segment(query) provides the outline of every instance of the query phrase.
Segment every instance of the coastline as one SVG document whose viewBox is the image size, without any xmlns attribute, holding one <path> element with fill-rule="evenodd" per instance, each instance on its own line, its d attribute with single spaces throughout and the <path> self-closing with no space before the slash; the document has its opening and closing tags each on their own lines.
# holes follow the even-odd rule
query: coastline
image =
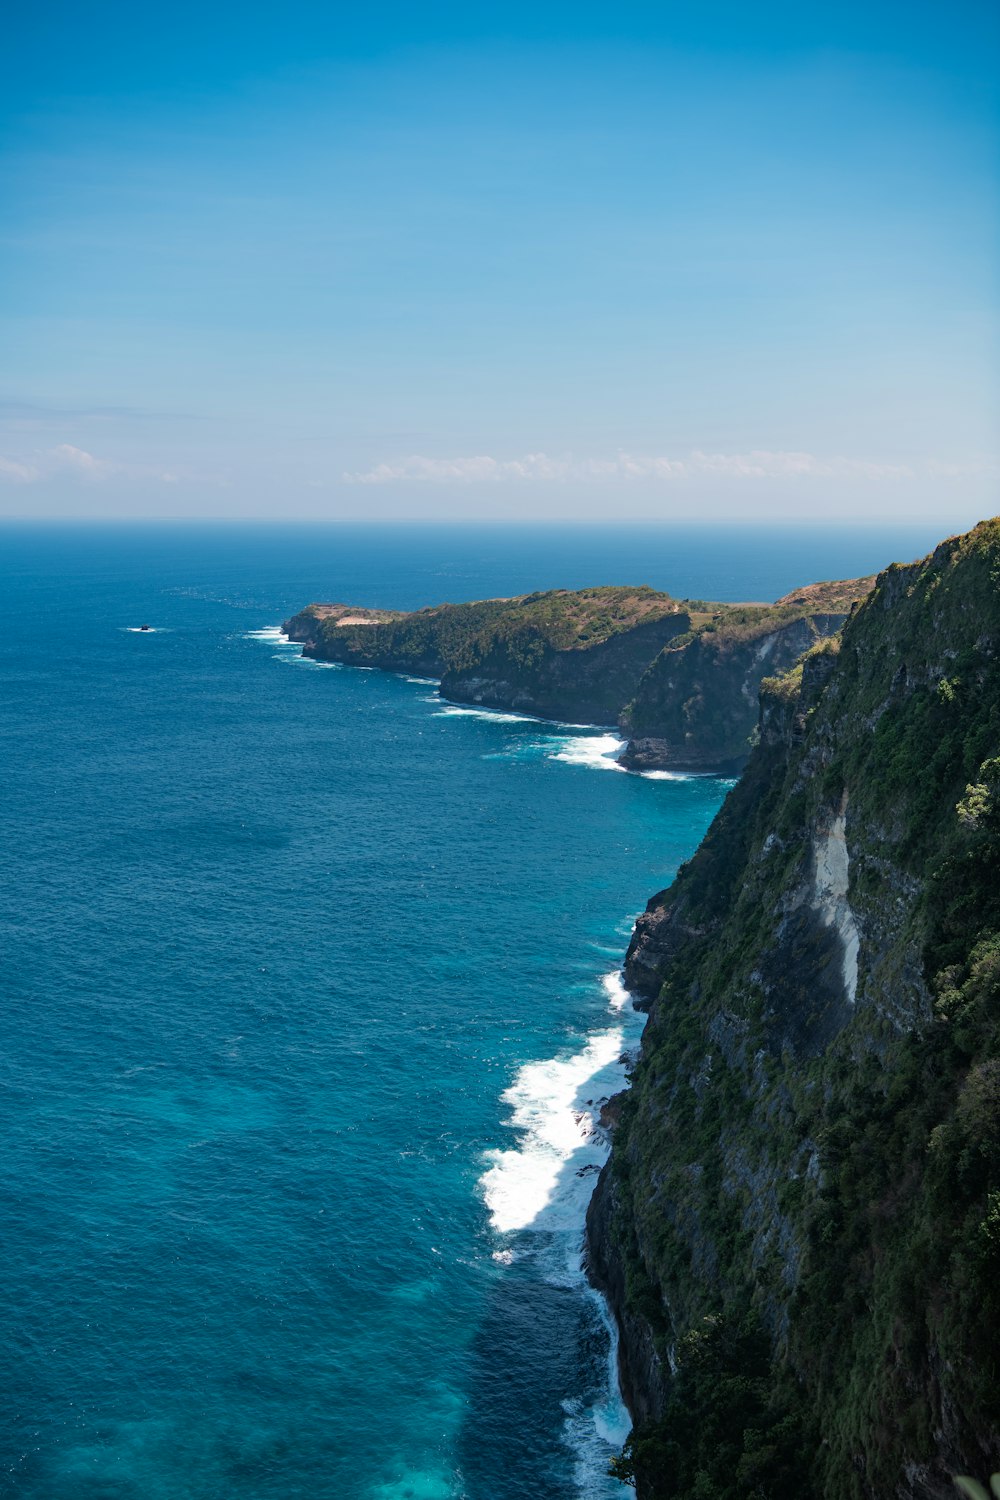
<svg viewBox="0 0 1000 1500">
<path fill-rule="evenodd" d="M 521 1063 L 500 1098 L 509 1111 L 504 1123 L 517 1136 L 513 1146 L 487 1152 L 477 1186 L 499 1244 L 492 1257 L 503 1265 L 532 1260 L 544 1281 L 590 1302 L 593 1308 L 594 1372 L 602 1371 L 598 1390 L 591 1386 L 564 1401 L 564 1443 L 573 1453 L 579 1494 L 617 1497 L 628 1489 L 609 1473 L 608 1463 L 620 1450 L 636 1420 L 641 1383 L 629 1373 L 628 1332 L 622 1321 L 623 1301 L 602 1269 L 598 1239 L 590 1232 L 611 1152 L 616 1098 L 626 1091 L 648 1018 L 643 997 L 625 984 L 625 960 L 641 913 L 616 924 L 620 958 L 614 970 L 593 976 L 604 991 L 607 1006 L 600 1024 L 589 1024 L 580 1043 L 561 1046 L 554 1055 Z M 380 672 L 419 687 L 439 689 L 422 699 L 440 715 L 476 718 L 500 724 L 532 723 L 559 741 L 562 730 L 568 740 L 548 758 L 652 780 L 730 779 L 707 774 L 631 770 L 616 760 L 625 743 L 611 726 L 564 721 L 457 701 L 440 693 L 440 680 L 395 668 L 358 666 L 358 670 Z M 281 657 L 324 669 L 354 664 L 319 662 L 278 626 L 249 633 L 254 639 L 279 646 Z"/>
<path fill-rule="evenodd" d="M 262 544 L 258 570 L 193 536 L 189 561 L 151 546 L 113 577 L 104 552 L 66 584 L 43 555 L 11 556 L 12 812 L 20 832 L 7 857 L 28 964 L 12 971 L 7 1043 L 26 1085 L 13 1116 L 7 1180 L 39 1190 L 11 1228 L 11 1388 L 22 1391 L 34 1447 L 8 1433 L 7 1464 L 31 1463 L 22 1482 L 49 1495 L 120 1486 L 163 1500 L 190 1481 L 224 1492 L 235 1483 L 333 1492 L 360 1500 L 522 1500 L 526 1494 L 621 1500 L 604 1475 L 599 1388 L 618 1392 L 617 1327 L 599 1290 L 546 1287 L 533 1264 L 491 1262 L 500 1248 L 477 1190 L 484 1151 L 520 1143 L 502 1095 L 528 1059 L 568 1058 L 616 1022 L 602 1003 L 598 976 L 622 963 L 627 922 L 699 841 L 723 789 L 713 779 L 652 789 L 550 763 L 565 749 L 596 754 L 595 733 L 451 707 L 425 677 L 334 675 L 273 635 L 251 642 L 245 632 L 274 618 L 273 599 L 302 592 L 300 548 L 274 568 Z M 626 1214 L 644 1212 L 651 1244 L 695 1180 L 665 1175 L 702 1154 L 684 1089 L 734 1035 L 715 1024 L 712 975 L 701 985 L 714 1035 L 695 1034 L 675 1091 L 685 1115 L 662 1147 L 656 1136 L 667 1091 L 656 1063 L 639 1063 L 612 1136 L 610 1248 L 639 1307 L 657 1310 L 640 1281 Z M 927 696 L 947 727 L 966 719 L 927 668 L 953 679 L 951 622 L 935 656 L 910 632 L 909 683 L 898 683 L 883 724 L 893 735 L 868 776 L 853 775 L 844 835 L 855 878 L 878 866 L 889 878 L 849 893 L 863 931 L 911 890 L 869 832 L 900 709 Z M 834 895 L 829 820 L 778 813 L 761 800 L 749 871 L 769 899 L 798 848 L 805 887 Z M 795 1156 L 770 1116 L 728 1202 L 761 1218 L 773 1202 L 757 1160 L 774 1159 L 786 1219 L 813 1189 L 812 1156 Z M 729 924 L 726 845 L 757 774 L 751 767 L 694 870 Z M 663 1279 L 679 1332 L 654 1322 L 663 1376 L 676 1400 L 670 1355 L 712 1274 L 697 1261 L 690 1276 Z M 797 695 L 769 689 L 762 736 L 803 735 L 811 682 L 828 658 L 813 658 Z M 881 1076 L 920 1125 L 933 1091 L 958 1099 L 963 1079 L 896 1068 Z M 704 903 L 692 900 L 679 922 L 654 905 L 650 937 L 714 943 Z M 689 1025 L 680 984 L 644 1027 L 649 1057 Z M 799 1347 L 827 1348 L 822 1312 L 841 1308 L 837 1263 L 825 1260 L 816 1322 Z M 712 1085 L 724 1135 L 744 1123 L 720 1062 Z M 861 1164 L 906 1185 L 907 1167 L 880 1137 Z M 387 541 L 372 549 L 365 587 L 398 586 Z M 977 765 L 933 805 L 948 811 L 980 777 Z M 167 633 L 127 642 L 119 624 L 149 619 Z M 37 612 L 38 581 L 63 589 L 60 611 Z M 903 789 L 904 810 L 924 785 L 936 743 Z M 970 591 L 975 611 L 994 642 L 992 595 Z M 183 567 L 212 597 L 171 591 Z M 900 1244 L 880 1216 L 873 1248 Z M 857 1199 L 861 1215 L 887 1197 L 868 1188 Z M 846 1142 L 870 1140 L 855 1109 Z M 843 1499 L 833 1465 L 817 1488 Z M 851 1361 L 864 1377 L 883 1368 L 876 1356 Z M 947 1247 L 949 1216 L 925 1217 Z M 101 1149 L 70 1155 L 59 1147 L 90 1139 Z M 768 1294 L 781 1293 L 780 1240 Z M 578 1456 L 592 1477 L 588 1490 L 573 1481 Z M 683 1415 L 674 1428 L 693 1441 L 697 1425 Z M 646 992 L 632 956 L 627 986 Z M 984 838 L 951 819 L 962 841 Z M 38 1026 L 61 1045 L 38 1048 Z M 66 617 L 80 624 L 68 651 Z"/>
<path fill-rule="evenodd" d="M 596 1484 L 607 1494 L 627 1493 L 608 1473 L 609 1461 L 622 1446 L 632 1425 L 633 1413 L 621 1376 L 621 1326 L 613 1299 L 591 1272 L 586 1228 L 594 1193 L 611 1153 L 611 1129 L 606 1107 L 627 1085 L 627 1074 L 637 1054 L 645 1021 L 618 968 L 599 977 L 608 1003 L 604 1022 L 588 1031 L 583 1046 L 522 1065 L 500 1099 L 511 1108 L 507 1126 L 518 1133 L 517 1145 L 489 1152 L 478 1186 L 501 1246 L 493 1256 L 504 1264 L 532 1259 L 545 1281 L 591 1301 L 596 1315 L 594 1331 L 605 1343 L 600 1389 L 566 1401 L 564 1440 L 576 1455 L 577 1481 L 581 1494 L 592 1494 Z"/>
<path fill-rule="evenodd" d="M 995 759 L 998 520 L 941 542 L 927 558 L 888 567 L 835 641 L 818 642 L 789 673 L 762 682 L 758 740 L 745 773 L 694 856 L 637 921 L 624 972 L 651 1007 L 652 1021 L 622 1123 L 588 1211 L 589 1272 L 618 1315 L 621 1385 L 636 1424 L 621 1465 L 642 1494 L 733 1492 L 732 1475 L 773 1475 L 775 1493 L 799 1493 L 802 1453 L 816 1453 L 810 1496 L 946 1496 L 956 1477 L 998 1468 L 997 1389 L 988 1336 L 996 1316 L 995 1240 L 989 1240 L 997 1178 L 995 1112 L 971 1110 L 981 1080 L 997 1075 L 997 763 Z M 733 1432 L 732 1450 L 718 1446 L 720 1431 Z"/>
<path fill-rule="evenodd" d="M 525 1259 L 535 1260 L 544 1279 L 591 1302 L 604 1339 L 603 1374 L 597 1398 L 576 1398 L 565 1414 L 564 1442 L 573 1451 L 579 1494 L 626 1494 L 606 1467 L 621 1449 L 642 1409 L 641 1395 L 650 1371 L 631 1371 L 624 1317 L 624 1293 L 607 1274 L 598 1231 L 612 1143 L 616 1098 L 628 1091 L 628 1072 L 636 1060 L 648 1017 L 642 996 L 625 984 L 625 959 L 641 913 L 618 925 L 622 962 L 598 978 L 608 1001 L 605 1022 L 588 1030 L 582 1046 L 522 1064 L 500 1100 L 508 1108 L 507 1127 L 517 1135 L 513 1146 L 487 1153 L 478 1186 L 500 1246 L 492 1256 L 504 1265 Z M 618 762 L 626 741 L 610 724 L 576 723 L 464 702 L 441 695 L 439 679 L 392 667 L 363 667 L 357 670 L 376 671 L 437 691 L 426 702 L 446 717 L 473 717 L 497 723 L 532 723 L 553 733 L 577 730 L 583 745 L 610 738 L 599 755 L 574 753 L 571 745 L 555 751 L 553 758 L 617 771 L 644 780 L 689 780 L 719 776 L 703 772 L 639 771 Z M 314 667 L 348 667 L 350 663 L 325 663 L 309 654 L 279 626 L 251 633 Z"/>
<path fill-rule="evenodd" d="M 442 678 L 417 675 L 404 667 L 370 666 L 357 663 L 326 661 L 308 650 L 308 643 L 289 636 L 284 627 L 285 622 L 280 626 L 266 627 L 248 634 L 253 638 L 273 642 L 281 647 L 298 647 L 298 658 L 320 668 L 383 673 L 417 685 L 432 686 L 437 690 L 436 702 L 453 708 L 456 713 L 465 713 L 502 722 L 528 722 L 558 730 L 572 731 L 576 730 L 613 737 L 616 747 L 612 756 L 609 750 L 607 768 L 652 781 L 685 780 L 697 778 L 731 780 L 738 774 L 738 770 L 676 766 L 668 768 L 659 766 L 644 768 L 630 763 L 628 755 L 629 740 L 618 725 L 592 721 L 573 721 L 547 717 L 512 708 L 504 708 L 450 696 L 442 692 Z"/>
</svg>

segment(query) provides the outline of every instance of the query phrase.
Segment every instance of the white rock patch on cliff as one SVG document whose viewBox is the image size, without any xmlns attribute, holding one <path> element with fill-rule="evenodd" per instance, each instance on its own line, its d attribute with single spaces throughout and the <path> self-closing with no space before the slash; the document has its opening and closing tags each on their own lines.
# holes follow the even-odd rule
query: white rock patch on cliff
<svg viewBox="0 0 1000 1500">
<path fill-rule="evenodd" d="M 755 649 L 753 659 L 753 667 L 757 666 L 771 654 L 778 639 L 778 634 L 774 633 L 764 637 Z M 750 677 L 741 684 L 741 691 L 746 700 L 756 705 L 758 700 L 759 690 L 759 684 L 756 677 Z"/>
<path fill-rule="evenodd" d="M 855 1003 L 858 975 L 859 935 L 854 915 L 847 898 L 849 874 L 849 859 L 845 833 L 847 799 L 846 794 L 840 809 L 827 831 L 814 839 L 815 866 L 812 904 L 825 924 L 836 929 L 843 943 L 842 973 L 846 995 L 851 1004 Z"/>
</svg>

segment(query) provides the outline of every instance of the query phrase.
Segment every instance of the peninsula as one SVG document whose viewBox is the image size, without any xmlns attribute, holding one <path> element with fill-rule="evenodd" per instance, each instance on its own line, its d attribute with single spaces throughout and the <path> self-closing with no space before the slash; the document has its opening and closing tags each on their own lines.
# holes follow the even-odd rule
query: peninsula
<svg viewBox="0 0 1000 1500">
<path fill-rule="evenodd" d="M 773 604 L 736 605 L 677 599 L 646 587 L 597 587 L 574 591 L 558 590 L 464 604 L 444 604 L 408 613 L 370 609 L 347 604 L 312 604 L 284 623 L 285 633 L 315 659 L 412 673 L 440 679 L 440 694 L 450 700 L 570 722 L 618 726 L 629 741 L 621 762 L 632 769 L 738 771 L 746 761 L 756 720 L 757 691 L 764 675 L 790 666 L 805 649 L 837 629 L 875 581 L 867 578 L 805 587 Z"/>
<path fill-rule="evenodd" d="M 631 587 L 557 591 L 400 613 L 342 605 L 311 605 L 284 626 L 310 657 L 438 677 L 445 698 L 580 722 L 617 723 L 629 738 L 624 764 L 743 771 L 696 854 L 637 921 L 625 962 L 626 984 L 649 1016 L 629 1089 L 604 1110 L 613 1145 L 587 1215 L 588 1266 L 618 1321 L 620 1379 L 635 1425 L 614 1470 L 647 1500 L 946 1500 L 955 1474 L 987 1475 L 1000 1468 L 1000 1390 L 995 1345 L 1000 1297 L 1000 519 L 944 542 L 927 558 L 868 578 L 806 586 L 771 604 L 714 604 Z"/>
</svg>

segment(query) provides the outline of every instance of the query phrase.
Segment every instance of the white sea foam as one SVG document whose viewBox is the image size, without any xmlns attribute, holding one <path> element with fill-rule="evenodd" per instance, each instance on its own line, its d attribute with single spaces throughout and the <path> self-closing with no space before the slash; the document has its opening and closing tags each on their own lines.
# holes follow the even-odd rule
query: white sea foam
<svg viewBox="0 0 1000 1500">
<path fill-rule="evenodd" d="M 438 679 L 421 677 L 401 673 L 403 680 L 416 685 L 429 686 L 438 686 Z"/>
<path fill-rule="evenodd" d="M 580 730 L 591 740 L 595 739 L 593 725 L 574 724 L 542 717 L 538 715 L 475 705 L 452 702 L 435 695 L 422 700 L 435 705 L 440 716 L 477 718 L 488 722 L 511 723 L 530 723 L 563 731 Z M 576 743 L 577 736 L 560 733 L 554 740 L 560 746 Z M 405 680 L 433 686 L 438 686 L 437 680 L 406 677 Z"/>
<path fill-rule="evenodd" d="M 618 764 L 616 758 L 626 743 L 613 734 L 591 735 L 562 736 L 553 738 L 549 758 L 571 764 L 596 769 L 624 772 L 625 768 Z"/>
<path fill-rule="evenodd" d="M 449 717 L 468 717 L 490 722 L 510 723 L 535 722 L 532 717 L 504 711 L 463 706 L 443 702 L 438 698 L 427 700 L 435 704 L 438 716 Z"/>
<path fill-rule="evenodd" d="M 633 1010 L 619 971 L 605 975 L 601 981 L 613 1023 L 594 1032 L 578 1050 L 524 1065 L 502 1097 L 512 1110 L 507 1124 L 521 1134 L 517 1147 L 488 1153 L 489 1166 L 480 1183 L 494 1229 L 504 1233 L 536 1227 L 546 1232 L 568 1229 L 579 1235 L 594 1176 L 608 1155 L 608 1138 L 598 1120 L 601 1105 L 626 1082 L 623 1058 L 638 1041 L 644 1020 Z"/>
<path fill-rule="evenodd" d="M 623 976 L 620 971 L 614 971 L 603 976 L 601 982 L 608 998 L 609 1005 L 615 1012 L 624 1012 L 629 1005 L 632 997 L 625 986 Z"/>
<path fill-rule="evenodd" d="M 299 644 L 292 641 L 280 626 L 270 626 L 247 632 L 243 635 L 245 639 L 261 640 L 271 644 L 280 644 L 288 646 Z"/>
<path fill-rule="evenodd" d="M 685 781 L 700 773 L 683 773 L 664 770 L 650 770 L 637 773 L 643 779 L 658 781 Z"/>
<path fill-rule="evenodd" d="M 142 626 L 138 627 L 120 627 L 126 633 L 139 633 L 143 634 L 166 633 L 170 633 L 163 627 Z"/>
<path fill-rule="evenodd" d="M 244 639 L 255 640 L 277 648 L 274 659 L 310 669 L 335 670 L 344 670 L 344 665 L 340 663 L 315 660 L 302 654 L 301 643 L 290 639 L 280 626 L 272 626 L 244 633 Z"/>
<path fill-rule="evenodd" d="M 502 1233 L 530 1227 L 547 1209 L 545 1229 L 579 1228 L 579 1198 L 589 1196 L 590 1182 L 581 1193 L 575 1189 L 577 1171 L 602 1164 L 606 1151 L 605 1141 L 595 1132 L 595 1121 L 583 1097 L 592 1099 L 599 1075 L 617 1060 L 624 1042 L 622 1027 L 613 1027 L 590 1038 L 583 1049 L 574 1055 L 526 1064 L 502 1098 L 513 1110 L 508 1124 L 524 1133 L 520 1148 L 489 1153 L 492 1164 L 481 1182 L 493 1226 Z"/>
<path fill-rule="evenodd" d="M 582 1240 L 586 1211 L 600 1169 L 609 1154 L 608 1134 L 598 1121 L 602 1105 L 626 1084 L 625 1071 L 645 1023 L 633 1008 L 619 971 L 611 972 L 600 980 L 608 1003 L 608 1021 L 573 1051 L 523 1065 L 502 1098 L 510 1108 L 509 1127 L 519 1134 L 516 1147 L 490 1152 L 480 1186 L 493 1226 L 507 1242 L 493 1257 L 504 1265 L 510 1253 L 533 1256 L 546 1280 L 575 1290 L 589 1302 L 597 1335 L 606 1341 L 606 1376 L 596 1402 L 578 1398 L 565 1401 L 564 1440 L 573 1452 L 576 1484 L 581 1500 L 606 1500 L 625 1492 L 607 1473 L 608 1459 L 623 1443 L 631 1424 L 617 1382 L 617 1336 L 606 1302 L 588 1284 L 582 1266 Z"/>
<path fill-rule="evenodd" d="M 631 1419 L 620 1393 L 617 1370 L 618 1336 L 616 1325 L 604 1298 L 588 1285 L 586 1292 L 595 1322 L 604 1326 L 607 1341 L 606 1386 L 602 1397 L 590 1404 L 577 1398 L 564 1401 L 563 1408 L 566 1415 L 562 1438 L 574 1455 L 574 1479 L 580 1500 L 608 1500 L 612 1497 L 629 1493 L 628 1488 L 608 1476 L 608 1461 L 611 1454 L 621 1449 L 631 1429 Z"/>
</svg>

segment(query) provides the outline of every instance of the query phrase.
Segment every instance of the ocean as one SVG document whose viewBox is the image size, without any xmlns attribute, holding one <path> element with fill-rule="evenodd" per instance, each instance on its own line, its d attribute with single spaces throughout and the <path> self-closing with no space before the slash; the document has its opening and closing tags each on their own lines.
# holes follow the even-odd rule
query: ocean
<svg viewBox="0 0 1000 1500">
<path fill-rule="evenodd" d="M 613 1380 L 613 1334 L 579 1267 L 583 1213 L 607 1144 L 595 1123 L 601 1101 L 619 1087 L 642 1025 L 621 985 L 620 967 L 634 916 L 695 849 L 730 784 L 711 777 L 639 777 L 616 768 L 614 726 L 587 729 L 443 704 L 429 681 L 305 662 L 278 630 L 282 619 L 316 598 L 395 608 L 597 583 L 648 583 L 688 597 L 768 600 L 808 580 L 858 575 L 926 551 L 939 537 L 926 526 L 877 531 L 625 528 L 20 526 L 0 529 L 3 700 L 2 949 L 0 1495 L 38 1500 L 606 1500 L 628 1493 L 605 1473 L 629 1426 Z"/>
</svg>

